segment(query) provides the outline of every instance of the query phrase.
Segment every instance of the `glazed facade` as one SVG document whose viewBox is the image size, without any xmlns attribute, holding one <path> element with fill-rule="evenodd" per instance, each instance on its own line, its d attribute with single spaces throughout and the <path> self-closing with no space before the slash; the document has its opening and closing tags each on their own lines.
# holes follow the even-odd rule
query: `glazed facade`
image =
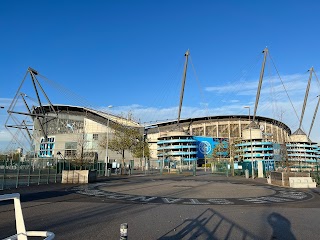
<svg viewBox="0 0 320 240">
<path fill-rule="evenodd" d="M 317 167 L 319 159 L 319 147 L 316 143 L 312 142 L 302 130 L 299 129 L 291 135 L 286 145 L 287 147 L 287 151 L 288 159 L 291 171 L 315 171 Z"/>
<path fill-rule="evenodd" d="M 191 136 L 199 136 L 217 138 L 228 138 L 230 144 L 239 143 L 242 139 L 243 131 L 249 126 L 249 117 L 246 115 L 239 115 L 235 116 L 215 116 L 199 118 L 180 119 L 180 125 L 183 129 L 186 132 Z M 284 143 L 288 138 L 291 133 L 290 128 L 281 122 L 273 119 L 256 116 L 256 123 L 261 132 L 260 143 L 271 142 Z M 148 126 L 148 140 L 151 154 L 151 158 L 156 159 L 158 158 L 158 148 L 157 141 L 165 137 L 168 132 L 172 131 L 175 121 L 169 121 Z M 268 159 L 267 145 L 263 145 L 263 148 L 266 148 L 263 153 Z"/>
<path fill-rule="evenodd" d="M 164 164 L 171 162 L 175 165 L 181 165 L 179 164 L 186 165 L 191 163 L 189 162 L 198 161 L 197 155 L 198 149 L 197 145 L 197 141 L 192 138 L 192 136 L 186 134 L 181 132 L 171 132 L 158 138 L 157 145 L 157 155 L 159 162 L 163 161 Z"/>
</svg>

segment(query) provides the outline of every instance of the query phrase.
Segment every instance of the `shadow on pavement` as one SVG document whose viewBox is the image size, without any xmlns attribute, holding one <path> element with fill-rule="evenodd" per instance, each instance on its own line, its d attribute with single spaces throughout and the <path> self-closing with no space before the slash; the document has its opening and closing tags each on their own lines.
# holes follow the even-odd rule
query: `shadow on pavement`
<svg viewBox="0 0 320 240">
<path fill-rule="evenodd" d="M 291 240 L 295 240 L 296 238 L 292 232 L 291 229 L 291 224 L 289 220 L 280 214 L 278 213 L 272 212 L 268 217 L 268 222 L 272 228 L 274 230 L 273 231 L 271 239 L 276 239 L 287 240 L 285 239 Z"/>
<path fill-rule="evenodd" d="M 238 225 L 234 222 L 226 218 L 219 213 L 211 209 L 207 209 L 197 217 L 193 219 L 186 220 L 180 225 L 171 230 L 163 236 L 159 238 L 159 240 L 176 239 L 233 239 L 262 239 L 257 236 L 249 232 L 245 229 Z"/>
</svg>

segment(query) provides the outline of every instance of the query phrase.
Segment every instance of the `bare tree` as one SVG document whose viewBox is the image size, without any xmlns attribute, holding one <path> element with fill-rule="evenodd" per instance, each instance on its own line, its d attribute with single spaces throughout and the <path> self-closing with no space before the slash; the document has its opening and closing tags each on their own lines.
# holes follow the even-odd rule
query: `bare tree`
<svg viewBox="0 0 320 240">
<path fill-rule="evenodd" d="M 82 168 L 94 162 L 96 155 L 93 151 L 89 151 L 92 150 L 88 148 L 89 146 L 89 142 L 87 139 L 87 133 L 86 135 L 83 131 L 79 136 L 77 142 L 77 150 L 75 155 L 73 158 L 74 164 L 80 168 L 81 171 L 82 169 Z"/>
<path fill-rule="evenodd" d="M 141 139 L 142 134 L 139 130 L 139 128 L 133 127 L 124 126 L 124 125 L 118 123 L 114 123 L 112 124 L 113 130 L 113 134 L 112 138 L 108 141 L 108 148 L 113 151 L 122 156 L 122 166 L 124 166 L 125 160 L 125 151 L 127 151 L 131 152 L 134 156 L 138 156 L 142 155 L 143 147 L 142 142 L 140 145 L 138 140 Z M 101 141 L 100 141 L 99 145 L 102 147 L 106 147 L 107 142 L 106 138 Z M 148 157 L 148 149 L 149 149 L 147 144 L 144 145 L 145 149 L 145 151 L 146 152 Z"/>
<path fill-rule="evenodd" d="M 132 152 L 133 157 L 140 158 L 140 166 L 142 166 L 142 160 L 149 159 L 150 157 L 150 151 L 148 142 L 146 140 L 144 135 L 142 136 L 140 135 L 136 140 L 136 145 L 133 147 L 131 152 Z"/>
</svg>

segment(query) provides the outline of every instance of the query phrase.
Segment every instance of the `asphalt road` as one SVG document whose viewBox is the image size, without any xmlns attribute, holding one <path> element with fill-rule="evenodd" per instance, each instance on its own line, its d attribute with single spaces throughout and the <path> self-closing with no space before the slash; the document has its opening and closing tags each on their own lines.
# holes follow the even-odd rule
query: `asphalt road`
<svg viewBox="0 0 320 240">
<path fill-rule="evenodd" d="M 196 177 L 178 175 L 113 177 L 97 183 L 85 185 L 64 185 L 60 184 L 35 186 L 3 191 L 2 193 L 20 192 L 21 196 L 22 207 L 27 230 L 47 230 L 55 233 L 57 239 L 120 239 L 120 224 L 128 223 L 128 239 L 266 239 L 319 239 L 320 233 L 320 200 L 319 189 L 297 189 L 283 188 L 267 185 L 264 180 L 254 180 L 237 177 L 221 177 L 202 172 L 198 172 Z M 3 201 L 0 205 L 0 239 L 15 233 L 13 204 Z"/>
</svg>

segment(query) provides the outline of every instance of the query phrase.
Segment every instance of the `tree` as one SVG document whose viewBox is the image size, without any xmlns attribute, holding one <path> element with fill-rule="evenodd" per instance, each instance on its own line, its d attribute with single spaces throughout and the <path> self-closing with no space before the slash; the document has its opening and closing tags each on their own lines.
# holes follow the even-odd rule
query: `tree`
<svg viewBox="0 0 320 240">
<path fill-rule="evenodd" d="M 224 166 L 225 168 L 225 163 L 222 162 L 222 164 L 220 161 L 222 157 L 224 161 L 227 157 L 231 157 L 229 158 L 232 159 L 233 149 L 232 150 L 233 146 L 228 142 L 224 141 L 220 141 L 219 143 L 215 145 L 215 147 L 212 152 L 212 156 L 213 160 L 215 159 L 217 160 L 213 162 L 214 164 L 214 168 L 216 168 L 218 166 Z M 217 163 L 218 161 L 218 165 Z"/>
<path fill-rule="evenodd" d="M 217 145 L 216 143 L 214 150 L 213 148 L 212 156 L 219 159 L 219 161 L 221 157 L 227 157 L 227 154 L 229 154 L 228 148 L 229 144 L 225 144 L 227 143 L 221 141 Z"/>
<path fill-rule="evenodd" d="M 125 152 L 126 150 L 130 152 L 134 155 L 136 156 L 140 156 L 142 155 L 143 147 L 142 142 L 140 145 L 138 140 L 141 139 L 142 134 L 141 133 L 138 128 L 125 126 L 118 123 L 112 123 L 113 130 L 114 132 L 113 136 L 108 142 L 108 149 L 109 149 L 121 155 L 122 159 L 122 166 L 124 166 L 125 160 Z M 99 144 L 100 146 L 105 148 L 107 143 L 107 139 L 105 137 Z M 147 153 L 146 157 L 147 156 L 149 155 L 149 149 L 147 144 L 145 144 L 145 153 Z"/>
<path fill-rule="evenodd" d="M 233 141 L 229 141 L 229 143 L 227 147 L 227 151 L 230 159 L 231 169 L 231 174 L 233 177 L 235 173 L 234 170 L 234 162 L 235 156 L 237 156 L 238 154 L 238 161 L 242 159 L 243 158 L 243 154 L 239 155 L 239 149 L 240 148 L 235 145 L 241 141 L 240 139 L 233 139 Z"/>
<path fill-rule="evenodd" d="M 141 160 L 149 159 L 150 157 L 150 152 L 149 145 L 145 138 L 145 135 L 143 135 L 136 139 L 136 145 L 133 147 L 131 152 L 132 152 L 133 157 L 140 158 L 140 166 L 142 166 L 142 164 Z"/>
<path fill-rule="evenodd" d="M 86 134 L 83 131 L 79 136 L 77 142 L 77 149 L 76 153 L 74 157 L 72 157 L 74 161 L 74 164 L 80 168 L 81 171 L 83 167 L 84 167 L 90 163 L 94 162 L 96 155 L 96 154 L 88 149 L 88 142 Z"/>
</svg>

